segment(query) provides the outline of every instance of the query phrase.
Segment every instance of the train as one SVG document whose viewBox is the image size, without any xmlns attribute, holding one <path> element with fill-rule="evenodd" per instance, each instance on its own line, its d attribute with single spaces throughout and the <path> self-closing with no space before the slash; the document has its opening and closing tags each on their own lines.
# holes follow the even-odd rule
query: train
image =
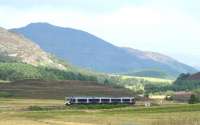
<svg viewBox="0 0 200 125">
<path fill-rule="evenodd" d="M 80 104 L 130 104 L 134 105 L 135 103 L 136 102 L 134 97 L 66 97 L 65 100 L 65 105 Z"/>
</svg>

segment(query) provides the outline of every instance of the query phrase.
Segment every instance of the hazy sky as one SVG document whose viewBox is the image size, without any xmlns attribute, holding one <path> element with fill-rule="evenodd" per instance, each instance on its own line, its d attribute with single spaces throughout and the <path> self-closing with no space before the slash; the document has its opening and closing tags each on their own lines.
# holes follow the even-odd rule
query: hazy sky
<svg viewBox="0 0 200 125">
<path fill-rule="evenodd" d="M 0 26 L 6 28 L 11 28 L 24 26 L 32 22 L 48 22 L 59 26 L 70 27 L 87 31 L 100 37 L 107 41 L 119 46 L 126 46 L 138 49 L 154 51 L 163 53 L 176 58 L 181 61 L 194 66 L 200 66 L 200 0 L 0 0 Z"/>
</svg>

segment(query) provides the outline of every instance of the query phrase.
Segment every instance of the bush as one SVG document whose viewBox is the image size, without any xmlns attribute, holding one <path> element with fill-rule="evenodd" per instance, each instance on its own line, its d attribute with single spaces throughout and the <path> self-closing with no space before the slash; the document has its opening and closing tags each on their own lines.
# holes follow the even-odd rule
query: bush
<svg viewBox="0 0 200 125">
<path fill-rule="evenodd" d="M 194 94 L 192 94 L 189 100 L 189 104 L 194 104 L 199 102 L 200 101 L 196 95 Z"/>
<path fill-rule="evenodd" d="M 9 98 L 7 97 L 11 97 L 14 96 L 10 93 L 6 92 L 0 92 L 0 97 Z"/>
</svg>

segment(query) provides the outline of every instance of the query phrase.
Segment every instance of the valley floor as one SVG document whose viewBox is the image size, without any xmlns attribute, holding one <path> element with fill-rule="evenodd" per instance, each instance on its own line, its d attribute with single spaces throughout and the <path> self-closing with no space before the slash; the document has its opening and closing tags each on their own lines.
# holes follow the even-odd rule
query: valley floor
<svg viewBox="0 0 200 125">
<path fill-rule="evenodd" d="M 200 104 L 194 105 L 189 105 L 185 104 L 162 106 L 157 106 L 149 108 L 139 107 L 133 107 L 133 106 L 117 108 L 109 109 L 104 109 L 96 108 L 91 109 L 86 107 L 82 108 L 77 106 L 67 107 L 63 106 L 63 100 L 55 100 L 33 99 L 10 99 L 0 98 L 0 125 L 200 125 Z"/>
</svg>

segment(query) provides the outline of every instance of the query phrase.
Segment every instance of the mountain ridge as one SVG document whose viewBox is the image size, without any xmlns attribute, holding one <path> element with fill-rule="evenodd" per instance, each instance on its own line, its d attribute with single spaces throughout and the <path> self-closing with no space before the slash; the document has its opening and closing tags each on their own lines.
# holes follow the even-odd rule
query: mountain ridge
<svg viewBox="0 0 200 125">
<path fill-rule="evenodd" d="M 73 64 L 82 67 L 87 68 L 101 72 L 112 73 L 121 73 L 134 72 L 139 70 L 154 69 L 163 70 L 165 73 L 176 76 L 181 73 L 192 72 L 192 73 L 197 71 L 194 68 L 179 62 L 169 57 L 165 56 L 161 54 L 157 55 L 153 52 L 149 53 L 145 53 L 142 51 L 138 51 L 135 53 L 129 49 L 116 46 L 108 42 L 89 33 L 84 31 L 71 28 L 65 28 L 57 26 L 52 25 L 47 23 L 32 23 L 24 27 L 15 29 L 11 29 L 11 31 L 17 32 L 22 34 L 26 37 L 30 39 L 38 44 L 46 51 L 52 53 L 57 56 L 64 59 L 69 61 Z M 153 56 L 156 55 L 156 57 Z"/>
<path fill-rule="evenodd" d="M 158 62 L 165 64 L 171 67 L 174 67 L 176 69 L 182 66 L 185 67 L 185 70 L 180 71 L 182 72 L 186 72 L 190 70 L 191 71 L 189 72 L 194 72 L 189 69 L 191 68 L 191 67 L 178 61 L 173 58 L 163 54 L 156 52 L 148 51 L 144 51 L 136 49 L 124 47 L 123 48 L 127 50 L 132 54 L 133 54 L 137 55 L 140 58 L 147 59 L 151 59 Z"/>
</svg>

